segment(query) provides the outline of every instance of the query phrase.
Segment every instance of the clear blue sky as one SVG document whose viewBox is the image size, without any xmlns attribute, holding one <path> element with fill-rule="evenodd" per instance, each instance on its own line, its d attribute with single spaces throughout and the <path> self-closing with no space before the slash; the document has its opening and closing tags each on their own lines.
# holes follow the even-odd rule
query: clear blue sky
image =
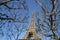
<svg viewBox="0 0 60 40">
<path fill-rule="evenodd" d="M 34 0 L 27 0 L 27 4 L 29 9 L 28 15 L 31 16 L 29 17 L 29 21 L 30 23 L 30 20 L 32 13 L 37 10 L 39 11 L 40 9 L 38 5 L 36 4 Z M 18 10 L 13 10 L 10 12 L 9 13 L 5 6 L 0 6 L 0 8 L 3 10 L 0 10 L 1 13 L 9 15 L 10 17 L 14 17 L 10 14 L 16 13 L 14 14 L 18 13 L 18 15 L 21 11 L 22 13 L 22 15 L 20 15 L 22 19 L 22 17 L 23 17 L 25 13 L 24 12 L 26 11 Z M 4 35 L 6 36 L 1 37 L 0 35 L 0 40 L 7 40 L 7 37 L 5 33 Z M 23 32 L 22 32 L 20 36 L 21 39 L 24 35 L 24 33 L 27 31 Z M 3 32 L 6 33 L 8 31 L 4 28 Z M 8 23 L 6 23 L 4 27 L 8 27 Z M 12 24 L 11 26 L 11 23 L 10 25 L 13 30 L 13 28 L 14 26 L 12 26 L 13 24 L 14 25 L 13 22 Z M 27 22 L 26 26 L 29 26 L 29 22 L 28 24 Z M 13 5 L 13 4 L 8 3 L 8 5 Z M 17 6 L 14 4 L 14 7 L 17 7 L 18 5 Z M 16 24 L 17 25 L 21 26 L 18 24 L 20 23 Z M 0 0 L 1 3 L 2 0 Z M 12 37 L 12 39 L 13 39 L 13 38 Z"/>
<path fill-rule="evenodd" d="M 37 10 L 40 13 L 40 18 L 41 18 L 41 20 L 43 20 L 42 16 L 43 18 L 42 11 L 41 11 L 41 8 L 39 7 L 39 5 L 37 5 L 37 3 L 35 2 L 35 0 L 26 0 L 27 1 L 27 5 L 28 5 L 29 11 L 28 11 L 28 14 L 30 16 L 28 20 L 29 22 L 26 25 L 27 26 L 27 29 L 29 27 L 29 24 L 31 20 L 31 16 L 33 12 L 35 12 Z M 12 14 L 15 13 L 16 14 L 17 13 L 18 16 L 20 12 L 22 12 L 22 15 L 20 15 L 21 16 L 21 19 L 24 15 L 25 14 L 25 11 L 22 11 L 22 10 L 14 10 L 9 13 L 8 10 L 4 8 L 6 8 L 5 6 L 0 6 L 0 8 L 3 10 L 0 10 L 1 13 L 4 13 L 10 16 L 10 17 L 13 17 L 13 16 L 11 16 L 11 14 L 10 13 L 12 13 Z M 49 4 L 49 2 L 45 0 L 40 0 L 41 2 L 44 3 L 44 5 L 48 6 L 46 7 L 46 10 L 50 12 L 51 8 L 52 7 L 51 4 Z M 26 31 L 22 32 L 19 38 L 22 38 L 25 35 Z M 6 35 L 3 37 L 0 36 L 0 40 L 8 40 L 6 39 Z M 42 38 L 43 38 L 43 40 L 49 40 L 48 38 L 46 39 L 47 38 L 41 35 Z M 14 26 L 13 26 L 14 23 L 9 24 L 11 25 L 11 28 L 13 29 Z M 7 32 L 6 29 L 3 30 L 4 31 L 4 33 Z M 8 26 L 8 23 L 5 24 L 4 26 Z M 19 25 L 19 23 L 16 23 L 18 26 L 21 26 L 21 25 Z M 8 5 L 12 5 L 12 4 L 8 4 Z M 14 5 L 16 7 L 16 5 Z M 0 1 L 1 2 L 1 0 Z M 47 8 L 47 7 L 49 7 Z M 12 24 L 12 25 L 11 24 Z M 13 38 L 12 39 L 13 39 Z"/>
</svg>

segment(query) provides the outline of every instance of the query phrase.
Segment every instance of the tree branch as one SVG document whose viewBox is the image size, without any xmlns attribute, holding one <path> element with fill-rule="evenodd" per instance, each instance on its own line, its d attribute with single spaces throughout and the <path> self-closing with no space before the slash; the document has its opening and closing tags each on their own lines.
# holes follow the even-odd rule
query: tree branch
<svg viewBox="0 0 60 40">
<path fill-rule="evenodd" d="M 8 4 L 6 3 L 10 2 L 10 0 L 6 0 L 2 2 L 0 2 L 0 6 L 3 5 Z"/>
</svg>

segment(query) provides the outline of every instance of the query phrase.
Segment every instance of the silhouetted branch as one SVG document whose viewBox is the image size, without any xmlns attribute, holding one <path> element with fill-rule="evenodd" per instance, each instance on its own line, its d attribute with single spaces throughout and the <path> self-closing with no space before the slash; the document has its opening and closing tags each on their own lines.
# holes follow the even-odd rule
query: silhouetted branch
<svg viewBox="0 0 60 40">
<path fill-rule="evenodd" d="M 0 20 L 10 20 L 14 21 L 14 19 L 10 18 L 5 18 L 1 17 Z"/>
<path fill-rule="evenodd" d="M 7 3 L 11 1 L 9 0 L 4 0 L 6 1 L 3 0 L 3 2 L 0 2 L 0 6 L 3 5 L 7 4 Z"/>
<path fill-rule="evenodd" d="M 43 21 L 48 25 L 50 30 L 53 34 L 51 35 L 46 34 L 46 36 L 50 37 L 49 36 L 51 37 L 52 36 L 56 39 L 58 39 L 58 37 L 56 33 L 56 29 L 55 31 L 56 27 L 56 23 L 57 19 L 56 20 L 57 15 L 60 11 L 57 10 L 56 5 L 56 1 L 58 0 L 47 0 L 52 2 L 49 3 L 52 4 L 52 8 L 51 12 L 47 12 L 45 9 L 45 7 L 41 2 L 40 4 L 39 0 L 34 0 L 37 1 L 35 2 L 39 4 L 38 5 L 42 8 L 42 12 L 43 11 L 45 15 L 44 16 L 46 20 Z M 44 27 L 45 25 L 41 23 L 43 26 L 41 27 Z M 47 18 L 48 16 L 48 20 Z M 48 21 L 49 21 L 49 22 L 48 23 Z M 38 24 L 39 26 L 39 23 Z M 41 26 L 41 25 L 40 24 L 40 26 Z M 47 27 L 45 27 L 45 28 L 46 28 Z M 45 29 L 44 28 L 44 30 L 45 30 Z"/>
</svg>

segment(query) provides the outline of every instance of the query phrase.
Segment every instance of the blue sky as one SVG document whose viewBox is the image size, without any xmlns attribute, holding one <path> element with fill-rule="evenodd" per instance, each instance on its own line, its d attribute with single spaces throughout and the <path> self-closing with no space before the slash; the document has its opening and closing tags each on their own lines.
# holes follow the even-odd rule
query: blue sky
<svg viewBox="0 0 60 40">
<path fill-rule="evenodd" d="M 32 15 L 32 13 L 33 13 L 37 11 L 40 13 L 40 18 L 41 18 L 41 20 L 45 20 L 43 19 L 42 11 L 41 11 L 41 8 L 39 7 L 39 5 L 37 5 L 37 3 L 35 2 L 35 0 L 26 0 L 27 1 L 27 5 L 28 5 L 29 11 L 28 11 L 28 15 L 27 16 L 29 15 L 28 23 L 26 24 L 27 29 L 29 27 L 29 24 L 31 20 L 31 15 Z M 19 15 L 20 12 L 23 12 L 21 13 L 22 15 L 20 15 L 22 19 L 22 17 L 24 17 L 24 14 L 26 14 L 26 12 L 22 10 L 12 10 L 9 13 L 5 6 L 0 6 L 0 8 L 3 10 L 0 10 L 1 13 L 4 13 L 10 16 L 10 17 L 14 17 L 10 13 L 12 13 L 12 14 L 15 13 L 16 15 Z M 51 4 L 47 1 L 46 0 L 40 0 L 41 1 L 41 3 L 44 3 L 45 6 L 48 6 L 46 7 L 46 10 L 50 12 L 51 11 L 51 8 L 52 7 Z M 26 32 L 26 31 L 23 31 L 19 37 L 19 38 L 23 38 Z M 6 39 L 6 35 L 4 37 L 0 37 L 0 40 L 8 40 Z M 48 38 L 46 39 L 47 38 L 41 35 L 41 37 L 43 38 L 43 40 L 48 40 Z M 11 26 L 13 26 L 13 27 L 11 27 L 13 29 L 14 26 L 13 24 L 15 24 L 13 22 L 10 24 Z M 5 26 L 8 26 L 9 23 L 6 23 Z M 3 30 L 4 31 L 4 33 L 7 32 L 6 29 Z M 21 26 L 21 25 L 19 25 L 19 23 L 16 23 L 16 25 Z M 8 3 L 8 5 L 12 5 L 12 4 Z M 13 6 L 16 7 L 16 5 Z M 1 0 L 0 1 L 1 2 Z M 60 2 L 60 1 L 59 1 Z M 17 14 L 16 13 L 17 13 Z M 12 24 L 12 25 L 11 24 Z M 13 39 L 13 38 L 12 39 Z"/>
<path fill-rule="evenodd" d="M 27 4 L 29 8 L 28 14 L 30 17 L 29 18 L 29 22 L 30 22 L 31 19 L 30 19 L 33 12 L 37 10 L 41 10 L 37 7 L 39 7 L 35 2 L 34 0 L 27 0 Z M 18 13 L 19 15 L 20 12 L 19 11 L 23 12 L 22 13 L 23 14 L 19 16 L 22 16 L 21 19 L 25 13 L 21 10 L 12 10 L 9 12 L 8 13 L 8 9 L 6 9 L 6 7 L 2 5 L 1 7 L 0 5 L 0 8 L 3 10 L 0 10 L 1 13 L 9 15 L 11 17 L 13 17 L 10 13 L 13 13 L 11 14 L 16 13 L 14 14 Z M 6 34 L 4 37 L 0 37 L 0 40 L 8 40 L 6 38 Z M 23 32 L 22 32 L 20 36 L 21 39 L 24 35 L 24 33 L 27 31 Z M 5 26 L 8 26 L 8 23 L 5 23 Z M 3 31 L 5 32 L 3 33 L 7 32 L 5 28 Z M 14 5 L 9 3 L 8 3 L 8 5 Z M 27 22 L 27 26 L 29 26 L 29 23 L 28 24 Z M 17 7 L 16 4 L 15 7 Z M 1 0 L 0 1 L 1 3 Z M 19 23 L 18 24 L 19 26 Z M 10 23 L 10 25 L 11 25 L 11 24 Z M 13 27 L 13 26 L 12 25 L 12 27 Z M 13 39 L 13 38 L 12 37 L 12 39 Z"/>
</svg>

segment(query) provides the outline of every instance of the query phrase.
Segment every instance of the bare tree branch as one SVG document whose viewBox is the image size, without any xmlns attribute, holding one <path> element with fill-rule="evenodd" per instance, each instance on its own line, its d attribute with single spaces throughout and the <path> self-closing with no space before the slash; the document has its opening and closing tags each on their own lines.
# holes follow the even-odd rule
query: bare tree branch
<svg viewBox="0 0 60 40">
<path fill-rule="evenodd" d="M 6 3 L 10 2 L 10 0 L 3 0 L 3 2 L 0 2 L 0 6 L 3 5 L 8 4 Z"/>
</svg>

